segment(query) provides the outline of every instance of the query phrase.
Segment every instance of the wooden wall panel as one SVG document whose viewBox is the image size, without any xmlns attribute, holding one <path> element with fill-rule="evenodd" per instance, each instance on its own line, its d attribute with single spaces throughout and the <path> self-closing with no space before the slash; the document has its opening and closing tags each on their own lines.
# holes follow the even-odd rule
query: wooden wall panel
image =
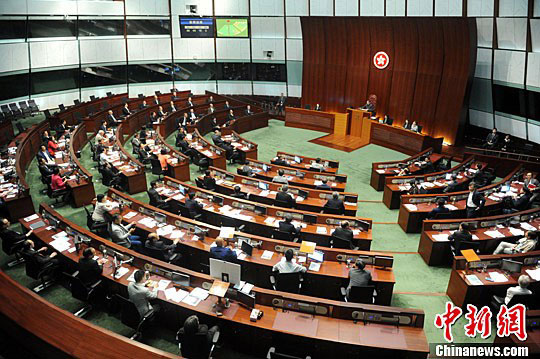
<svg viewBox="0 0 540 359">
<path fill-rule="evenodd" d="M 356 106 L 367 98 L 367 92 L 369 77 L 369 67 L 371 63 L 370 55 L 371 47 L 369 26 L 367 22 L 360 21 L 356 18 L 350 18 L 346 19 L 347 35 L 346 45 L 348 49 L 347 68 L 344 101 L 345 107 Z"/>
<path fill-rule="evenodd" d="M 370 94 L 377 95 L 377 116 L 388 114 L 400 125 L 405 119 L 416 120 L 424 128 L 423 132 L 433 136 L 444 136 L 447 142 L 454 144 L 463 122 L 468 91 L 473 74 L 475 60 L 476 30 L 468 18 L 373 18 L 365 17 L 343 18 L 306 17 L 301 19 L 304 50 L 302 92 L 302 105 L 320 103 L 324 110 L 344 112 L 347 107 L 363 105 Z M 377 51 L 384 51 L 390 56 L 390 65 L 381 71 L 373 66 L 372 59 Z"/>
<path fill-rule="evenodd" d="M 392 21 L 383 21 L 379 18 L 370 18 L 369 21 L 370 36 L 371 42 L 369 74 L 368 95 L 375 94 L 377 97 L 377 115 L 386 114 L 389 106 L 390 91 L 394 65 L 394 45 Z M 390 59 L 389 65 L 384 69 L 380 70 L 373 65 L 373 57 L 378 51 L 383 51 L 387 53 Z M 361 105 L 366 102 L 367 98 L 365 98 L 361 101 Z"/>
<path fill-rule="evenodd" d="M 394 119 L 396 124 L 400 124 L 404 122 L 405 118 L 410 118 L 411 114 L 413 97 L 416 81 L 416 74 L 418 58 L 418 34 L 416 22 L 404 18 L 400 18 L 393 22 L 394 50 L 394 63 L 389 103 L 387 114 Z"/>
<path fill-rule="evenodd" d="M 411 120 L 416 120 L 424 129 L 424 133 L 431 135 L 435 121 L 435 115 L 438 95 L 441 77 L 444 64 L 444 41 L 443 32 L 439 22 L 431 19 L 420 19 L 415 21 L 417 21 L 418 33 L 418 54 L 417 75 L 414 93 L 411 115 Z"/>
<path fill-rule="evenodd" d="M 325 29 L 332 29 L 332 31 L 326 31 L 325 37 L 326 45 L 325 88 L 324 104 L 323 108 L 327 111 L 337 111 L 344 107 L 344 90 L 346 81 L 347 67 L 348 49 L 346 45 L 347 33 L 346 23 L 344 18 L 324 18 Z M 342 46 L 335 46 L 334 44 L 344 43 Z"/>
</svg>

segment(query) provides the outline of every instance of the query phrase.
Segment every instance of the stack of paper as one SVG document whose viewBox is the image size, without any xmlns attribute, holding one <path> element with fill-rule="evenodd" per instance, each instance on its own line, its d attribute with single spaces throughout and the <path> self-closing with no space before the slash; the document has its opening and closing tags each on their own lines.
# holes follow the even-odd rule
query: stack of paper
<svg viewBox="0 0 540 359">
<path fill-rule="evenodd" d="M 165 236 L 172 233 L 174 231 L 176 227 L 170 224 L 163 227 L 159 228 L 158 228 L 156 232 L 157 232 L 158 236 Z"/>
<path fill-rule="evenodd" d="M 320 180 L 315 180 L 314 183 L 315 187 L 316 186 L 322 185 L 323 182 Z"/>
<path fill-rule="evenodd" d="M 322 227 L 318 226 L 316 230 L 316 233 L 321 234 L 327 234 L 327 230 L 326 227 Z"/>
<path fill-rule="evenodd" d="M 320 270 L 321 264 L 322 263 L 312 261 L 310 264 L 309 269 L 310 271 L 314 271 L 318 272 Z"/>
<path fill-rule="evenodd" d="M 512 235 L 516 236 L 520 236 L 524 235 L 525 232 L 517 228 L 511 227 L 509 227 L 509 231 L 513 234 Z"/>
<path fill-rule="evenodd" d="M 155 220 L 151 218 L 147 217 L 141 219 L 137 222 L 149 228 L 154 228 L 157 224 Z"/>
<path fill-rule="evenodd" d="M 449 241 L 448 237 L 450 236 L 447 234 L 437 234 L 432 236 L 435 241 Z"/>
<path fill-rule="evenodd" d="M 24 218 L 24 221 L 27 222 L 29 222 L 37 219 L 40 217 L 36 214 L 34 214 Z"/>
<path fill-rule="evenodd" d="M 508 278 L 504 275 L 502 273 L 496 272 L 489 272 L 489 276 L 493 279 L 494 282 L 507 282 L 508 280 Z"/>
<path fill-rule="evenodd" d="M 170 238 L 174 240 L 175 239 L 182 238 L 185 234 L 185 232 L 176 229 L 172 231 L 170 235 Z"/>
<path fill-rule="evenodd" d="M 209 292 L 203 288 L 197 287 L 191 291 L 189 295 L 192 296 L 193 296 L 201 300 L 205 300 L 209 295 Z"/>
<path fill-rule="evenodd" d="M 158 285 L 157 289 L 160 290 L 164 291 L 169 285 L 172 282 L 169 280 L 165 280 L 163 279 L 158 282 Z"/>
<path fill-rule="evenodd" d="M 122 277 L 129 272 L 129 269 L 126 267 L 120 267 L 117 271 L 117 273 L 115 277 L 113 278 L 118 279 Z M 111 273 L 111 277 L 113 274 L 114 273 Z"/>
<path fill-rule="evenodd" d="M 385 172 L 385 170 L 383 169 L 377 169 L 376 172 L 380 174 L 384 174 Z"/>
<path fill-rule="evenodd" d="M 444 206 L 450 210 L 451 211 L 456 210 L 459 208 L 451 204 L 447 204 Z"/>
<path fill-rule="evenodd" d="M 488 231 L 484 232 L 486 235 L 492 238 L 503 238 L 505 237 L 502 233 L 497 230 L 491 230 L 493 231 Z"/>
<path fill-rule="evenodd" d="M 261 259 L 270 260 L 272 257 L 274 253 L 275 252 L 271 251 L 265 250 L 261 256 Z"/>
<path fill-rule="evenodd" d="M 192 306 L 197 306 L 200 302 L 201 301 L 199 298 L 189 295 L 188 295 L 183 298 L 182 302 Z"/>
<path fill-rule="evenodd" d="M 264 220 L 264 224 L 265 223 L 271 226 L 275 224 L 274 223 L 276 220 L 276 218 L 272 217 L 268 217 Z"/>
<path fill-rule="evenodd" d="M 233 227 L 221 227 L 219 235 L 219 237 L 228 239 L 233 238 L 235 230 L 235 228 Z"/>
<path fill-rule="evenodd" d="M 270 194 L 270 191 L 266 190 L 264 190 L 260 192 L 259 195 L 259 196 L 266 197 Z"/>
<path fill-rule="evenodd" d="M 65 236 L 66 237 L 60 237 L 49 243 L 56 251 L 61 252 L 68 250 L 71 246 L 69 237 Z"/>
<path fill-rule="evenodd" d="M 130 212 L 123 216 L 124 219 L 130 219 L 136 216 L 137 214 L 137 212 L 133 211 Z"/>
<path fill-rule="evenodd" d="M 538 269 L 527 269 L 526 272 L 532 279 L 536 281 L 540 281 L 540 268 L 536 268 Z"/>
<path fill-rule="evenodd" d="M 528 223 L 522 223 L 520 224 L 523 229 L 529 231 L 535 231 L 536 229 L 535 227 Z"/>
<path fill-rule="evenodd" d="M 413 204 L 404 204 L 405 207 L 410 211 L 417 211 L 417 206 Z"/>
<path fill-rule="evenodd" d="M 472 274 L 470 275 L 466 275 L 466 278 L 468 282 L 472 285 L 480 285 L 484 284 L 482 282 L 476 275 Z"/>
<path fill-rule="evenodd" d="M 179 289 L 178 291 L 173 287 L 172 287 L 165 290 L 164 291 L 165 296 L 167 300 L 169 300 L 173 301 L 177 303 L 181 302 L 187 295 L 188 297 L 189 292 Z"/>
</svg>

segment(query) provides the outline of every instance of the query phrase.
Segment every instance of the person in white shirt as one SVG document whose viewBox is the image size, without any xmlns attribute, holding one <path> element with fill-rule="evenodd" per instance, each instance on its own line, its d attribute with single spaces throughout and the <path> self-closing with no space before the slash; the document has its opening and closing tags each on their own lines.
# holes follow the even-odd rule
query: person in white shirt
<svg viewBox="0 0 540 359">
<path fill-rule="evenodd" d="M 92 219 L 96 222 L 106 222 L 106 219 L 104 215 L 107 212 L 113 209 L 113 205 L 109 202 L 104 200 L 105 196 L 103 194 L 99 194 L 96 198 L 96 202 L 94 210 L 92 214 Z"/>
<path fill-rule="evenodd" d="M 143 316 L 151 310 L 155 312 L 159 312 L 159 306 L 155 304 L 151 305 L 150 300 L 156 299 L 158 294 L 157 283 L 152 283 L 149 279 L 149 273 L 138 269 L 134 274 L 135 282 L 130 282 L 128 285 L 128 293 L 130 301 L 134 303 L 141 317 Z"/>
<path fill-rule="evenodd" d="M 95 137 L 95 143 L 96 145 L 100 143 L 101 140 L 105 138 L 105 132 L 103 130 L 99 130 Z"/>
<path fill-rule="evenodd" d="M 288 273 L 302 272 L 304 273 L 308 270 L 299 264 L 293 262 L 294 253 L 292 249 L 288 249 L 285 253 L 285 260 L 282 260 L 274 265 L 272 270 L 281 273 L 281 274 Z"/>
<path fill-rule="evenodd" d="M 417 125 L 416 121 L 412 121 L 414 122 L 411 125 L 411 131 L 418 132 L 418 123 Z"/>
<path fill-rule="evenodd" d="M 276 176 L 273 177 L 272 182 L 277 183 L 289 184 L 287 179 L 284 175 L 284 173 L 283 169 L 279 169 Z"/>
<path fill-rule="evenodd" d="M 531 295 L 532 293 L 533 292 L 528 289 L 527 289 L 530 283 L 530 279 L 528 275 L 521 275 L 518 279 L 518 286 L 508 288 L 506 294 L 505 300 L 505 304 L 508 304 L 510 302 L 514 295 Z"/>
<path fill-rule="evenodd" d="M 173 101 L 170 101 L 170 111 L 172 112 L 176 112 L 176 108 Z"/>
<path fill-rule="evenodd" d="M 320 158 L 316 158 L 316 160 L 310 164 L 312 169 L 324 170 L 325 168 Z"/>
<path fill-rule="evenodd" d="M 190 109 L 189 118 L 192 122 L 195 122 L 197 120 L 197 116 L 194 111 L 194 109 Z"/>
<path fill-rule="evenodd" d="M 504 254 L 525 253 L 535 249 L 537 242 L 537 234 L 532 231 L 527 231 L 526 236 L 518 240 L 517 243 L 500 242 L 493 254 L 496 255 L 504 253 Z"/>
</svg>

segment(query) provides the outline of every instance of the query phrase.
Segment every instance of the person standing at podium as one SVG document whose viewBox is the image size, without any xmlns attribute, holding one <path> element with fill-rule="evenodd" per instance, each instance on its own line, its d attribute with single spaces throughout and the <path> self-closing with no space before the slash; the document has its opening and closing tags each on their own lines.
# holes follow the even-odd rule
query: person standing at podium
<svg viewBox="0 0 540 359">
<path fill-rule="evenodd" d="M 359 109 L 365 110 L 371 113 L 373 117 L 374 115 L 375 117 L 376 109 L 376 95 L 373 94 L 369 96 L 367 101 L 365 105 L 364 105 Z"/>
</svg>

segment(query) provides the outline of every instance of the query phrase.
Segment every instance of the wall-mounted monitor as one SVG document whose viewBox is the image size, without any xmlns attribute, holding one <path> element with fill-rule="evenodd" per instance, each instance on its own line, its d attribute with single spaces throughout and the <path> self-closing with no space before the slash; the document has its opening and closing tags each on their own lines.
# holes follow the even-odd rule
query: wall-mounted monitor
<svg viewBox="0 0 540 359">
<path fill-rule="evenodd" d="M 214 38 L 214 22 L 212 18 L 190 17 L 191 18 L 180 17 L 180 30 L 182 38 Z"/>
<path fill-rule="evenodd" d="M 219 38 L 249 38 L 249 23 L 247 18 L 216 18 L 216 36 Z"/>
</svg>

